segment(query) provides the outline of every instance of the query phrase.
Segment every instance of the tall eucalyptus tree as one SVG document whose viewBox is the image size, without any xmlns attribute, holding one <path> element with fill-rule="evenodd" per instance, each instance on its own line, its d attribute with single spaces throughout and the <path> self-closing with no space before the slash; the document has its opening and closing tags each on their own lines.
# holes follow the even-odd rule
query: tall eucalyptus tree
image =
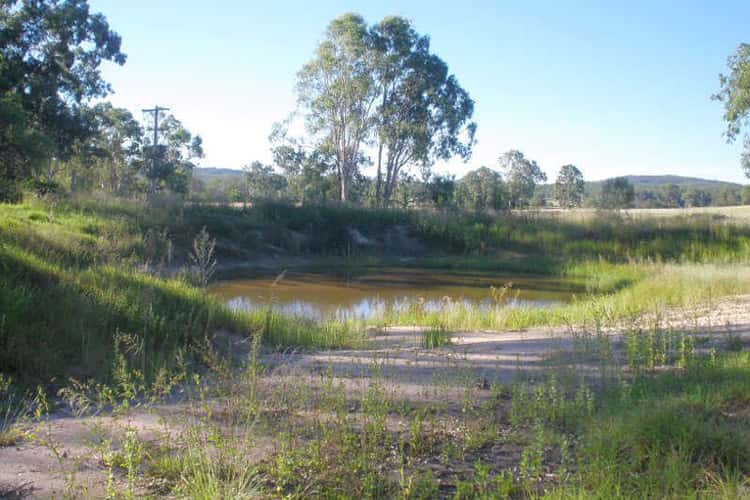
<svg viewBox="0 0 750 500">
<path fill-rule="evenodd" d="M 724 103 L 725 108 L 724 119 L 727 125 L 725 134 L 729 142 L 733 142 L 740 135 L 743 126 L 746 127 L 750 121 L 750 43 L 741 43 L 735 53 L 729 57 L 728 64 L 730 72 L 726 75 L 720 75 L 721 90 L 712 97 Z M 746 176 L 750 178 L 750 134 L 746 133 L 744 140 L 744 150 L 741 156 L 741 164 Z"/>
<path fill-rule="evenodd" d="M 541 169 L 536 161 L 526 158 L 522 152 L 515 150 L 509 150 L 498 158 L 498 162 L 505 173 L 505 180 L 509 193 L 509 208 L 524 208 L 528 207 L 534 194 L 537 184 L 547 180 L 547 176 Z"/>
<path fill-rule="evenodd" d="M 306 110 L 306 125 L 309 132 L 317 137 L 317 148 L 333 156 L 339 183 L 339 197 L 342 202 L 347 201 L 349 184 L 358 170 L 363 157 L 363 149 L 370 133 L 373 120 L 373 109 L 376 96 L 373 79 L 368 27 L 362 17 L 356 14 L 346 14 L 333 20 L 329 25 L 312 61 L 306 64 L 299 73 L 297 87 L 300 103 Z"/>
<path fill-rule="evenodd" d="M 471 120 L 475 104 L 444 62 L 430 51 L 430 38 L 418 34 L 409 21 L 399 17 L 387 17 L 373 27 L 368 27 L 363 18 L 356 14 L 345 14 L 331 22 L 313 60 L 304 66 L 298 76 L 299 102 L 305 111 L 307 130 L 317 139 L 316 150 L 333 158 L 340 186 L 340 200 L 346 202 L 350 185 L 357 176 L 370 146 L 374 146 L 377 164 L 376 185 L 376 203 L 388 205 L 406 166 L 421 166 L 427 171 L 435 160 L 458 156 L 467 160 L 471 154 L 476 126 Z"/>
<path fill-rule="evenodd" d="M 111 89 L 101 77 L 100 66 L 105 60 L 123 64 L 126 56 L 120 51 L 121 41 L 119 35 L 111 30 L 104 16 L 91 12 L 87 0 L 7 0 L 0 3 L 0 181 L 11 182 L 35 175 L 34 167 L 44 164 L 52 157 L 65 159 L 75 154 L 74 148 L 92 134 L 86 103 L 92 98 L 105 96 Z"/>
<path fill-rule="evenodd" d="M 378 204 L 389 204 L 404 168 L 413 165 L 429 168 L 436 159 L 446 159 L 456 155 L 467 160 L 471 154 L 476 126 L 470 119 L 473 115 L 474 103 L 455 77 L 449 73 L 447 64 L 435 54 L 430 53 L 430 37 L 418 34 L 409 21 L 400 17 L 387 17 L 372 28 L 370 37 L 373 54 L 374 71 L 378 100 L 374 123 L 377 147 L 376 199 Z"/>
</svg>

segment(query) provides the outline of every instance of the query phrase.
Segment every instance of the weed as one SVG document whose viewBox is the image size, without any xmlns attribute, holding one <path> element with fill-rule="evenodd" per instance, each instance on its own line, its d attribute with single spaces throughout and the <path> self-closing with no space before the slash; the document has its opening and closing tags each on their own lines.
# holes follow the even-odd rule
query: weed
<svg viewBox="0 0 750 500">
<path fill-rule="evenodd" d="M 195 238 L 193 242 L 192 251 L 190 255 L 190 259 L 196 271 L 200 286 L 205 289 L 216 271 L 217 263 L 214 255 L 216 244 L 216 240 L 211 238 L 208 233 L 205 226 L 204 226 Z"/>
<path fill-rule="evenodd" d="M 451 335 L 446 326 L 438 322 L 437 324 L 421 332 L 421 339 L 422 347 L 429 349 L 439 348 L 450 344 L 451 339 Z"/>
</svg>

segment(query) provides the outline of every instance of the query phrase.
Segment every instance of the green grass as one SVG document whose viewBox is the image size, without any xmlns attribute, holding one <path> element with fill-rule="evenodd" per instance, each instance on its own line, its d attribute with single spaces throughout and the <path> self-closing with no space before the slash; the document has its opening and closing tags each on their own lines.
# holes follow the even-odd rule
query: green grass
<svg viewBox="0 0 750 500">
<path fill-rule="evenodd" d="M 637 378 L 631 385 L 613 387 L 603 395 L 595 414 L 580 425 L 579 472 L 552 497 L 611 498 L 686 498 L 700 496 L 711 498 L 740 498 L 750 494 L 750 424 L 748 418 L 750 406 L 750 352 L 723 355 L 714 361 L 705 360 L 685 371 Z"/>
<path fill-rule="evenodd" d="M 232 375 L 216 388 L 221 397 L 198 383 L 190 412 L 196 419 L 163 431 L 168 438 L 158 448 L 128 427 L 123 428 L 119 448 L 109 439 L 102 444 L 105 464 L 129 475 L 124 494 L 141 484 L 157 485 L 159 493 L 190 498 L 234 497 L 335 498 L 706 498 L 745 498 L 750 491 L 750 352 L 690 356 L 682 369 L 669 362 L 661 372 L 645 370 L 632 377 L 596 379 L 593 390 L 583 378 L 544 374 L 534 381 L 484 388 L 468 387 L 458 409 L 441 400 L 441 386 L 433 386 L 435 400 L 403 400 L 376 374 L 365 387 L 349 390 L 328 371 L 302 385 L 296 378 L 266 384 L 253 362 L 246 372 Z M 270 439 L 274 445 L 259 459 L 257 444 Z"/>
<path fill-rule="evenodd" d="M 443 347 L 451 343 L 451 334 L 442 324 L 431 325 L 428 329 L 421 332 L 421 343 L 424 348 L 433 349 Z"/>
<path fill-rule="evenodd" d="M 221 258 L 238 260 L 247 259 L 272 248 L 290 254 L 320 257 L 381 257 L 411 255 L 422 257 L 419 266 L 446 268 L 455 266 L 543 274 L 560 273 L 571 264 L 602 258 L 611 263 L 625 263 L 629 261 L 652 261 L 734 263 L 747 261 L 750 250 L 750 225 L 721 220 L 710 215 L 656 218 L 636 218 L 610 213 L 598 214 L 583 221 L 557 220 L 525 213 L 507 213 L 494 216 L 456 211 L 443 212 L 388 209 L 371 209 L 334 205 L 296 207 L 277 202 L 261 202 L 247 209 L 216 206 L 164 204 L 151 209 L 129 202 L 106 200 L 83 199 L 71 202 L 67 206 L 84 213 L 104 214 L 109 218 L 120 218 L 137 225 L 140 233 L 150 229 L 168 229 L 178 250 L 188 248 L 193 237 L 204 225 L 218 241 L 217 249 Z M 372 241 L 374 245 L 357 246 L 351 242 L 349 229 L 356 229 Z M 413 248 L 393 237 L 394 228 L 400 228 L 419 245 Z"/>
<path fill-rule="evenodd" d="M 481 498 L 528 497 L 577 498 L 738 498 L 750 496 L 750 356 L 739 339 L 728 339 L 727 352 L 698 357 L 688 336 L 647 323 L 645 330 L 630 328 L 621 348 L 622 366 L 615 364 L 611 345 L 602 345 L 601 373 L 563 373 L 505 387 L 456 368 L 456 377 L 466 384 L 464 397 L 443 395 L 440 382 L 429 388 L 434 400 L 405 400 L 381 383 L 377 355 L 373 355 L 369 384 L 348 389 L 330 370 L 307 378 L 264 377 L 256 340 L 263 340 L 263 349 L 356 347 L 366 342 L 364 325 L 354 322 L 312 322 L 266 310 L 235 312 L 192 284 L 189 274 L 173 272 L 186 264 L 190 243 L 204 225 L 218 240 L 218 258 L 231 262 L 262 256 L 269 251 L 306 256 L 319 264 L 378 265 L 395 261 L 399 248 L 350 246 L 346 229 L 353 227 L 379 241 L 395 226 L 403 226 L 424 248 L 412 264 L 437 269 L 506 271 L 565 277 L 587 291 L 570 304 L 543 309 L 514 309 L 502 304 L 488 311 L 454 304 L 434 313 L 417 307 L 388 313 L 377 324 L 423 324 L 422 347 L 434 349 L 448 344 L 452 330 L 517 328 L 567 324 L 575 334 L 620 322 L 636 324 L 648 315 L 663 316 L 671 309 L 713 304 L 722 296 L 750 292 L 750 228 L 704 217 L 650 220 L 603 216 L 576 222 L 509 214 L 497 216 L 263 204 L 249 210 L 168 204 L 146 207 L 133 202 L 89 199 L 0 206 L 0 371 L 26 383 L 45 384 L 38 389 L 65 387 L 61 395 L 72 407 L 127 411 L 130 400 L 166 394 L 178 382 L 188 396 L 189 414 L 156 445 L 128 425 L 121 434 L 95 444 L 101 464 L 119 481 L 107 485 L 110 496 L 132 496 L 147 484 L 155 493 L 191 498 L 266 496 L 292 498 L 322 497 Z M 0 447 L 22 439 L 18 423 L 45 405 L 31 403 L 27 392 L 12 390 L 6 376 L 0 376 Z M 253 337 L 245 371 L 230 370 L 211 338 L 218 333 Z M 254 463 L 248 459 L 266 439 L 272 443 L 266 457 Z M 304 235 L 294 243 L 289 231 Z"/>
<path fill-rule="evenodd" d="M 66 377 L 110 379 L 115 350 L 115 337 L 127 335 L 132 345 L 127 354 L 130 363 L 138 367 L 146 381 L 152 381 L 160 371 L 177 369 L 179 362 L 199 357 L 205 338 L 211 338 L 217 330 L 227 330 L 243 335 L 261 334 L 269 346 L 336 347 L 355 344 L 361 337 L 354 324 L 315 324 L 300 319 L 284 317 L 272 311 L 250 313 L 234 312 L 186 279 L 165 277 L 150 265 L 162 258 L 146 236 L 155 220 L 127 204 L 78 205 L 74 204 L 53 206 L 32 203 L 21 205 L 0 205 L 0 362 L 3 372 L 25 381 L 64 384 Z"/>
<path fill-rule="evenodd" d="M 735 264 L 631 264 L 613 265 L 598 261 L 575 267 L 570 276 L 581 280 L 590 292 L 574 299 L 571 303 L 546 308 L 501 306 L 488 308 L 468 305 L 462 302 L 447 303 L 440 311 L 428 311 L 413 307 L 386 310 L 382 316 L 371 321 L 377 325 L 414 325 L 428 326 L 438 323 L 451 330 L 472 329 L 519 329 L 537 326 L 555 326 L 597 324 L 604 326 L 640 316 L 657 313 L 663 314 L 672 308 L 688 308 L 708 304 L 723 296 L 750 292 L 750 266 Z"/>
<path fill-rule="evenodd" d="M 163 370 L 177 369 L 176 361 L 194 357 L 215 332 L 224 330 L 243 335 L 261 334 L 268 347 L 331 348 L 362 345 L 364 325 L 332 320 L 321 324 L 268 311 L 234 312 L 195 286 L 189 275 L 173 271 L 186 266 L 193 237 L 205 226 L 216 240 L 219 263 L 235 264 L 280 251 L 290 256 L 307 256 L 310 265 L 377 265 L 397 261 L 400 252 L 419 254 L 409 265 L 438 269 L 499 271 L 564 277 L 585 286 L 587 294 L 568 305 L 543 309 L 472 309 L 456 303 L 438 312 L 390 310 L 375 324 L 441 325 L 443 329 L 488 328 L 496 329 L 615 320 L 674 306 L 689 306 L 724 295 L 749 291 L 750 227 L 720 222 L 706 217 L 645 220 L 606 215 L 579 223 L 515 214 L 489 215 L 390 210 L 371 210 L 342 206 L 293 207 L 277 203 L 262 203 L 248 210 L 157 202 L 150 206 L 123 200 L 87 198 L 53 202 L 34 201 L 18 205 L 0 205 L 0 359 L 4 372 L 39 381 L 110 377 L 116 335 L 128 336 L 137 347 L 128 353 L 129 362 L 139 366 L 147 380 Z M 403 227 L 418 248 L 386 243 L 394 228 Z M 349 242 L 349 229 L 355 228 L 377 243 L 361 249 Z"/>
<path fill-rule="evenodd" d="M 13 446 L 23 439 L 23 432 L 18 428 L 19 421 L 28 416 L 30 412 L 30 407 L 27 399 L 17 392 L 12 385 L 13 380 L 0 374 L 0 448 L 8 446 Z"/>
</svg>

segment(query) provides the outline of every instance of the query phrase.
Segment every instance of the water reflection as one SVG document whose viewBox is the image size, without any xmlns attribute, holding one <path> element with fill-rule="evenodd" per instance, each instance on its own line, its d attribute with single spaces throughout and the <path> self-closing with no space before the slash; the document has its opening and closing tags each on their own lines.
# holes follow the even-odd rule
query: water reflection
<svg viewBox="0 0 750 500">
<path fill-rule="evenodd" d="M 486 309 L 497 306 L 497 292 L 493 295 L 491 287 L 499 288 L 512 281 L 514 286 L 504 294 L 503 307 L 545 307 L 569 301 L 576 290 L 572 284 L 559 280 L 537 277 L 522 277 L 481 273 L 449 273 L 410 269 L 381 269 L 357 274 L 307 273 L 287 273 L 282 281 L 273 286 L 274 276 L 223 281 L 212 287 L 212 293 L 224 299 L 232 309 L 253 311 L 271 306 L 276 311 L 318 320 L 333 318 L 369 318 L 376 317 L 386 311 L 417 307 L 430 312 L 457 305 L 462 305 Z"/>
</svg>

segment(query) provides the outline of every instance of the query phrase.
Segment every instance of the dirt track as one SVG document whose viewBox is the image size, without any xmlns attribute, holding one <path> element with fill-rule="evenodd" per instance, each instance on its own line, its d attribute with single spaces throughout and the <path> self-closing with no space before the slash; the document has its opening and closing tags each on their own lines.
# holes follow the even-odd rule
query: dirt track
<svg viewBox="0 0 750 500">
<path fill-rule="evenodd" d="M 578 374 L 596 370 L 596 363 L 581 353 L 580 345 L 583 340 L 560 328 L 507 332 L 460 332 L 454 335 L 450 345 L 432 350 L 422 349 L 419 328 L 390 328 L 376 334 L 371 348 L 357 351 L 332 351 L 301 354 L 267 355 L 264 362 L 269 366 L 262 382 L 273 386 L 283 380 L 292 380 L 294 384 L 313 386 L 322 384 L 323 375 L 330 372 L 351 393 L 361 393 L 375 374 L 397 397 L 411 402 L 439 398 L 448 404 L 460 402 L 466 395 L 467 387 L 478 387 L 477 398 L 493 382 L 507 384 L 519 377 L 526 377 L 552 370 L 567 370 Z M 157 442 L 169 438 L 169 432 L 177 432 L 194 417 L 195 407 L 188 403 L 174 403 L 133 410 L 121 417 L 103 416 L 76 418 L 59 414 L 46 423 L 35 426 L 33 431 L 40 440 L 56 443 L 53 447 L 30 438 L 16 446 L 0 448 L 0 495 L 14 491 L 29 497 L 58 497 L 68 492 L 71 474 L 75 473 L 75 482 L 85 489 L 77 491 L 78 495 L 98 497 L 103 495 L 107 477 L 101 461 L 92 450 L 91 444 L 128 426 L 137 429 L 140 436 Z M 665 326 L 690 331 L 705 339 L 702 348 L 721 347 L 730 339 L 740 339 L 746 349 L 750 338 L 750 295 L 721 300 L 708 310 L 674 313 L 665 320 Z M 262 459 L 271 449 L 271 444 L 260 439 L 255 459 Z M 622 332 L 612 329 L 602 334 L 616 344 Z M 235 338 L 237 350 L 247 349 L 247 342 Z"/>
</svg>

